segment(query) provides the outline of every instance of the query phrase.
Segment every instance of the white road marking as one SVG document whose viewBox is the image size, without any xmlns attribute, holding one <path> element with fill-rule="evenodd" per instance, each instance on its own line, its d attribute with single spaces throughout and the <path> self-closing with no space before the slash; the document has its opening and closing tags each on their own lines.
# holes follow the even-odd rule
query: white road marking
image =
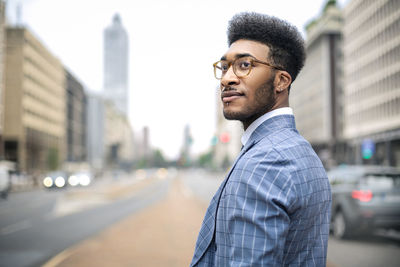
<svg viewBox="0 0 400 267">
<path fill-rule="evenodd" d="M 30 220 L 25 220 L 18 222 L 4 227 L 0 229 L 0 235 L 6 235 L 22 230 L 32 227 L 32 224 Z"/>
<path fill-rule="evenodd" d="M 52 219 L 60 217 L 85 210 L 86 210 L 102 205 L 109 203 L 111 201 L 100 195 L 88 195 L 83 197 L 71 198 L 62 198 L 58 199 L 54 207 L 51 217 L 48 217 L 49 219 L 52 218 Z"/>
</svg>

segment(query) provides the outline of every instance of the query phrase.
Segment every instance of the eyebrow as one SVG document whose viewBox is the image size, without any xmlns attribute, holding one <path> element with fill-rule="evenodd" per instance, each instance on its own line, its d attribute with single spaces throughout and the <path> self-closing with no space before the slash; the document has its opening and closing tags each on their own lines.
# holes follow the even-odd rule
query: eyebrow
<svg viewBox="0 0 400 267">
<path fill-rule="evenodd" d="M 242 54 L 237 54 L 235 55 L 235 59 L 244 57 L 248 57 L 249 56 L 255 58 L 254 56 L 248 53 L 240 53 Z M 223 56 L 222 56 L 220 60 L 227 60 L 225 55 Z"/>
</svg>

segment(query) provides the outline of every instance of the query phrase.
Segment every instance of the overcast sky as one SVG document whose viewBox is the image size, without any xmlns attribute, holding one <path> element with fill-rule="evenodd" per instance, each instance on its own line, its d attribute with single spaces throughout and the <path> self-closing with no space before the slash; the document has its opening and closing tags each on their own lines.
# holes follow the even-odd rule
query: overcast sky
<svg viewBox="0 0 400 267">
<path fill-rule="evenodd" d="M 236 13 L 244 11 L 255 11 L 279 17 L 293 23 L 305 36 L 304 27 L 307 22 L 319 15 L 326 0 L 241 0 L 147 0 L 137 1 L 115 0 L 109 1 L 99 0 L 7 0 L 7 13 L 10 24 L 16 23 L 17 18 L 16 5 L 21 2 L 22 8 L 20 19 L 21 23 L 29 28 L 45 45 L 85 86 L 88 90 L 101 92 L 103 80 L 103 29 L 110 25 L 114 14 L 119 12 L 123 24 L 129 36 L 130 62 L 129 74 L 130 102 L 130 120 L 136 134 L 145 126 L 149 126 L 151 146 L 162 149 L 166 156 L 173 158 L 178 155 L 183 141 L 184 125 L 189 124 L 194 141 L 192 151 L 196 153 L 206 151 L 215 132 L 216 124 L 216 103 L 218 95 L 217 86 L 219 82 L 213 78 L 212 63 L 218 60 L 227 49 L 226 30 L 229 19 Z M 346 0 L 337 1 L 342 5 Z"/>
</svg>

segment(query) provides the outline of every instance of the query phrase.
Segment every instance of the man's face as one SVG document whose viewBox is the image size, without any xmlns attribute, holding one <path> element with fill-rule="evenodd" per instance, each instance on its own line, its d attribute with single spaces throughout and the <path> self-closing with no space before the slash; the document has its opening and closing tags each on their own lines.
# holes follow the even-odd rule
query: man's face
<svg viewBox="0 0 400 267">
<path fill-rule="evenodd" d="M 221 99 L 223 103 L 223 112 L 226 119 L 233 120 L 241 120 L 246 128 L 252 122 L 259 117 L 272 109 L 275 103 L 275 96 L 273 83 L 276 71 L 272 68 L 263 64 L 255 63 L 253 64 L 250 74 L 239 79 L 235 74 L 232 65 L 221 79 Z M 222 59 L 232 63 L 235 59 L 242 57 L 245 55 L 250 56 L 262 61 L 267 61 L 266 58 L 269 52 L 269 47 L 256 41 L 244 40 L 238 40 L 232 44 Z"/>
</svg>

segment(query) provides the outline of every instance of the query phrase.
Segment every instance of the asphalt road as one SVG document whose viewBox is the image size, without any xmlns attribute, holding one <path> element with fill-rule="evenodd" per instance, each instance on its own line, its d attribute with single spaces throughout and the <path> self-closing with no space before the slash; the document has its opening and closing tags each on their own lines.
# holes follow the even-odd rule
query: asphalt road
<svg viewBox="0 0 400 267">
<path fill-rule="evenodd" d="M 392 267 L 396 267 L 400 266 L 400 241 L 399 234 L 394 232 L 378 231 L 370 236 L 359 237 L 347 240 L 338 240 L 332 237 L 330 238 L 328 246 L 328 259 L 338 267 L 375 267 L 379 266 Z"/>
<path fill-rule="evenodd" d="M 75 208 L 72 212 L 67 197 L 72 191 L 53 191 L 37 190 L 32 192 L 18 193 L 11 194 L 8 200 L 0 202 L 0 266 L 39 266 L 53 256 L 65 249 L 93 235 L 125 217 L 145 208 L 165 196 L 169 185 L 169 180 L 165 179 L 148 185 L 132 195 L 124 194 L 123 198 L 108 198 L 103 201 L 97 195 L 96 200 L 100 205 L 93 204 L 93 199 L 89 206 L 81 210 Z M 78 194 L 78 198 L 83 196 Z"/>
</svg>

